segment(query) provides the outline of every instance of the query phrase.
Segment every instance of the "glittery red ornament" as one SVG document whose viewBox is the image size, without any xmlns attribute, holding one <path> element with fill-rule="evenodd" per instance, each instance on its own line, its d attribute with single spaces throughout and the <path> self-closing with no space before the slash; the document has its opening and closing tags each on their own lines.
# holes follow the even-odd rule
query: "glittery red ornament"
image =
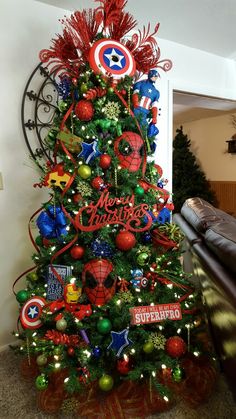
<svg viewBox="0 0 236 419">
<path fill-rule="evenodd" d="M 99 177 L 95 177 L 92 181 L 91 184 L 94 189 L 98 190 L 102 190 L 104 186 L 105 186 L 104 181 L 101 177 L 97 176 Z"/>
<path fill-rule="evenodd" d="M 94 109 L 92 104 L 90 101 L 84 100 L 80 100 L 77 104 L 75 108 L 75 113 L 78 118 L 82 121 L 90 121 L 92 118 L 94 113 Z"/>
<path fill-rule="evenodd" d="M 119 359 L 117 362 L 117 370 L 120 374 L 125 375 L 129 373 L 131 369 L 130 361 L 128 357 L 124 357 L 126 358 Z"/>
<path fill-rule="evenodd" d="M 105 170 L 109 168 L 111 163 L 111 156 L 107 154 L 102 154 L 100 157 L 99 166 L 103 169 Z"/>
<path fill-rule="evenodd" d="M 75 259 L 81 259 L 83 256 L 85 251 L 83 247 L 78 245 L 74 246 L 73 246 L 70 252 L 71 256 Z"/>
<path fill-rule="evenodd" d="M 49 247 L 52 245 L 50 241 L 51 240 L 49 240 L 45 238 L 44 237 L 42 241 L 44 246 L 44 247 L 48 248 Z"/>
<path fill-rule="evenodd" d="M 136 238 L 135 238 L 134 234 L 128 231 L 122 231 L 118 233 L 115 240 L 116 245 L 118 249 L 123 251 L 127 251 L 131 249 L 135 246 L 136 242 Z"/>
<path fill-rule="evenodd" d="M 178 358 L 185 354 L 186 350 L 186 344 L 184 340 L 180 337 L 179 336 L 175 336 L 169 338 L 166 343 L 166 351 L 170 357 L 171 356 L 173 358 Z"/>
</svg>

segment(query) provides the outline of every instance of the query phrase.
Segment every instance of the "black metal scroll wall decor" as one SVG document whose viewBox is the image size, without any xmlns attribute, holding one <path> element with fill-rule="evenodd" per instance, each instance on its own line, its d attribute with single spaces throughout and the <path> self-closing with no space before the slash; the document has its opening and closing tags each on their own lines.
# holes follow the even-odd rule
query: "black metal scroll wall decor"
<svg viewBox="0 0 236 419">
<path fill-rule="evenodd" d="M 233 154 L 235 154 L 236 152 L 236 134 L 234 134 L 231 138 L 231 139 L 226 141 L 228 144 L 228 148 L 227 152 Z"/>
<path fill-rule="evenodd" d="M 24 137 L 31 156 L 37 163 L 40 168 L 41 166 L 40 161 L 44 158 L 52 162 L 52 157 L 44 139 L 52 126 L 55 113 L 58 108 L 58 101 L 59 97 L 57 85 L 54 74 L 49 72 L 49 70 L 40 63 L 31 74 L 25 88 L 22 101 L 21 114 L 22 125 Z"/>
</svg>

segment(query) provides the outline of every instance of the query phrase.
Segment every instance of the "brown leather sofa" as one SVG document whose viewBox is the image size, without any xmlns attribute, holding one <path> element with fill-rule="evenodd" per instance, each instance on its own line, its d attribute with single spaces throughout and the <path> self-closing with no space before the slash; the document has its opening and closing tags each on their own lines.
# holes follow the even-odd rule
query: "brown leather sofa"
<svg viewBox="0 0 236 419">
<path fill-rule="evenodd" d="M 236 218 L 220 210 L 215 208 L 211 204 L 197 197 L 187 199 L 181 209 L 181 213 L 173 215 L 173 220 L 180 228 L 185 236 L 184 269 L 193 274 L 192 279 L 197 282 L 201 289 L 214 345 L 219 358 L 220 363 L 222 370 L 226 377 L 236 400 Z"/>
</svg>

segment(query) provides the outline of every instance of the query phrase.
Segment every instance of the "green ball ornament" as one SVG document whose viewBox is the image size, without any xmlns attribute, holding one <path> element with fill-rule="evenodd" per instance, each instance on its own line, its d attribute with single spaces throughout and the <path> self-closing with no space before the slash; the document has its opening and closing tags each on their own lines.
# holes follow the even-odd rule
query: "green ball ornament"
<svg viewBox="0 0 236 419">
<path fill-rule="evenodd" d="M 56 355 L 61 355 L 63 351 L 63 347 L 61 346 L 56 346 L 53 350 L 53 354 Z"/>
<path fill-rule="evenodd" d="M 114 92 L 114 88 L 113 87 L 109 87 L 107 90 L 108 93 L 110 94 Z"/>
<path fill-rule="evenodd" d="M 99 380 L 99 386 L 101 390 L 106 391 L 110 391 L 112 388 L 114 384 L 114 382 L 113 378 L 109 375 L 103 375 Z"/>
<path fill-rule="evenodd" d="M 36 362 L 38 366 L 43 366 L 47 364 L 47 358 L 45 354 L 43 354 L 39 355 L 36 359 Z"/>
<path fill-rule="evenodd" d="M 18 293 L 17 291 L 16 298 L 19 303 L 23 303 L 28 300 L 29 296 L 29 292 L 26 290 L 20 290 Z"/>
<path fill-rule="evenodd" d="M 58 105 L 59 110 L 62 112 L 63 112 L 67 109 L 68 105 L 66 102 L 62 101 L 60 101 Z"/>
<path fill-rule="evenodd" d="M 43 240 L 41 236 L 38 236 L 35 238 L 35 242 L 38 246 L 42 246 L 43 244 Z"/>
<path fill-rule="evenodd" d="M 145 192 L 143 188 L 141 186 L 137 186 L 135 189 L 135 191 L 134 191 L 136 195 L 141 196 L 143 196 Z"/>
<path fill-rule="evenodd" d="M 154 349 L 154 344 L 150 341 L 148 342 L 146 342 L 143 346 L 143 351 L 147 354 L 152 353 Z"/>
<path fill-rule="evenodd" d="M 182 367 L 178 366 L 176 367 L 174 367 L 172 371 L 172 380 L 178 383 L 182 381 L 185 377 L 185 371 Z"/>
<path fill-rule="evenodd" d="M 80 91 L 82 94 L 87 92 L 88 91 L 88 87 L 86 83 L 84 82 L 83 82 L 80 87 Z"/>
<path fill-rule="evenodd" d="M 98 332 L 102 334 L 106 334 L 110 332 L 112 327 L 112 325 L 109 319 L 105 318 L 101 319 L 97 322 L 97 328 Z"/>
<path fill-rule="evenodd" d="M 35 381 L 36 388 L 39 390 L 43 390 L 47 389 L 48 385 L 48 378 L 43 374 L 42 374 L 38 376 Z"/>
<path fill-rule="evenodd" d="M 91 175 L 92 172 L 90 166 L 86 165 L 87 164 L 83 164 L 79 166 L 78 172 L 79 176 L 83 179 L 88 179 Z"/>
<path fill-rule="evenodd" d="M 149 260 L 149 255 L 145 252 L 143 252 L 139 254 L 138 253 L 137 260 L 138 265 L 143 266 L 147 264 Z"/>
<path fill-rule="evenodd" d="M 67 325 L 67 321 L 63 318 L 59 319 L 56 323 L 56 329 L 60 331 L 64 331 L 66 329 Z"/>
<path fill-rule="evenodd" d="M 29 272 L 31 273 L 27 274 L 27 279 L 30 281 L 34 282 L 38 280 L 38 276 L 36 272 Z"/>
</svg>

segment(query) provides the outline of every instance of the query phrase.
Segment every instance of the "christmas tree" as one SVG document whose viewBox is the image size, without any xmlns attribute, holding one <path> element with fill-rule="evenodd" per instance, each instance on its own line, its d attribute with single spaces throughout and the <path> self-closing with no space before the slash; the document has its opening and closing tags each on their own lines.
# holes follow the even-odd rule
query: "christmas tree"
<svg viewBox="0 0 236 419">
<path fill-rule="evenodd" d="M 214 192 L 212 191 L 204 173 L 197 162 L 195 157 L 191 150 L 191 141 L 183 131 L 183 126 L 176 130 L 177 133 L 174 139 L 173 144 L 173 200 L 175 212 L 179 212 L 186 199 L 193 197 L 199 197 L 214 205 L 216 204 L 216 200 Z"/>
<path fill-rule="evenodd" d="M 124 10 L 125 1 L 103 0 L 98 8 L 74 13 L 70 18 L 63 20 L 64 32 L 55 38 L 50 49 L 41 51 L 40 58 L 57 77 L 56 87 L 60 96 L 52 127 L 44 141 L 53 158 L 44 164 L 39 186 L 49 188 L 49 200 L 36 212 L 39 235 L 31 238 L 36 251 L 33 257 L 34 267 L 15 281 L 15 288 L 26 275 L 26 287 L 14 292 L 19 303 L 20 321 L 19 330 L 14 334 L 20 338 L 20 350 L 25 356 L 22 369 L 35 380 L 40 408 L 46 412 L 66 411 L 72 407 L 81 417 L 120 418 L 129 417 L 140 418 L 170 408 L 177 393 L 194 405 L 209 396 L 215 377 L 215 370 L 208 358 L 202 360 L 201 353 L 209 351 L 208 343 L 202 339 L 204 324 L 199 307 L 199 298 L 182 269 L 180 246 L 182 236 L 178 227 L 170 222 L 170 213 L 173 208 L 168 191 L 163 188 L 161 168 L 149 156 L 153 156 L 157 132 L 157 103 L 160 92 L 154 87 L 159 74 L 153 67 L 166 71 L 171 68 L 170 60 L 160 60 L 160 51 L 155 37 L 159 24 L 151 35 L 149 29 L 126 38 L 126 34 L 137 25 L 133 17 Z"/>
</svg>

